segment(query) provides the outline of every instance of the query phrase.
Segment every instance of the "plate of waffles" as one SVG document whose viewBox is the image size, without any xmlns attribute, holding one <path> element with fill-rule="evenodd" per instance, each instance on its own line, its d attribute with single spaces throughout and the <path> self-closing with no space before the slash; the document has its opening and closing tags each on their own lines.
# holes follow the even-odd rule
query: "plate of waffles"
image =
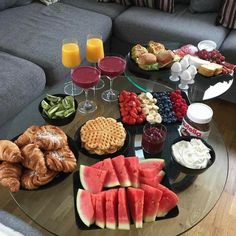
<svg viewBox="0 0 236 236">
<path fill-rule="evenodd" d="M 128 150 L 129 145 L 130 141 L 130 135 L 128 131 L 124 127 L 122 123 L 112 118 L 98 117 L 88 121 L 80 127 L 78 129 L 75 134 L 75 141 L 78 147 L 80 152 L 87 156 L 97 159 L 104 159 L 110 157 L 114 157 L 118 155 L 125 154 Z"/>
</svg>

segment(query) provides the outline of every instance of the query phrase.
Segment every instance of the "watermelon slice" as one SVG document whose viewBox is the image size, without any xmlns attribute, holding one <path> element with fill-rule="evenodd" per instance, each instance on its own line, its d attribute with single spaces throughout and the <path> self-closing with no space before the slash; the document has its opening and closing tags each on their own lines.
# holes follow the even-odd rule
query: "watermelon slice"
<svg viewBox="0 0 236 236">
<path fill-rule="evenodd" d="M 112 164 L 111 158 L 107 158 L 106 160 L 100 161 L 93 165 L 91 167 L 99 169 L 108 171 L 107 175 L 105 180 L 104 187 L 112 187 L 119 186 L 120 184 L 118 179 L 114 168 Z"/>
<path fill-rule="evenodd" d="M 139 168 L 139 170 L 140 176 L 150 178 L 154 178 L 159 172 L 160 171 L 156 168 Z"/>
<path fill-rule="evenodd" d="M 89 226 L 93 224 L 95 220 L 95 217 L 94 210 L 91 198 L 91 194 L 89 191 L 85 190 L 79 189 L 77 193 L 76 204 L 77 210 L 80 217 L 80 218 L 85 225 L 89 227 Z"/>
<path fill-rule="evenodd" d="M 117 225 L 117 221 L 118 217 L 117 218 L 118 212 L 117 214 L 118 200 L 118 189 L 111 189 L 107 191 L 106 192 L 106 227 L 110 229 L 116 229 Z"/>
<path fill-rule="evenodd" d="M 105 206 L 106 202 L 106 195 L 105 191 L 102 192 L 95 195 L 96 202 L 95 213 L 95 224 L 101 228 L 103 228 L 105 227 L 106 215 L 106 210 Z"/>
<path fill-rule="evenodd" d="M 132 186 L 137 188 L 138 186 L 139 188 L 139 161 L 138 157 L 134 156 L 133 157 L 129 157 L 125 158 L 125 163 L 131 183 Z"/>
<path fill-rule="evenodd" d="M 158 207 L 157 217 L 163 217 L 172 209 L 176 206 L 179 200 L 178 196 L 172 191 L 167 188 L 163 191 L 163 193 L 162 197 L 159 203 L 159 209 Z"/>
<path fill-rule="evenodd" d="M 156 168 L 158 170 L 157 173 L 165 167 L 165 161 L 163 159 L 153 158 L 149 158 L 151 159 L 147 159 L 141 160 L 139 164 L 140 164 L 141 169 L 146 168 Z"/>
<path fill-rule="evenodd" d="M 142 184 L 141 184 L 140 188 L 144 190 L 144 203 L 143 216 L 144 222 L 151 222 L 155 221 L 156 216 L 158 211 L 159 203 L 159 202 L 161 199 L 162 195 L 162 191 L 148 185 Z"/>
<path fill-rule="evenodd" d="M 125 188 L 119 188 L 118 193 L 118 229 L 130 230 L 130 223 L 129 212 L 127 202 L 126 193 Z"/>
<path fill-rule="evenodd" d="M 97 169 L 92 167 L 81 165 L 80 166 L 80 180 L 82 185 L 84 189 L 88 190 L 92 193 L 96 193 L 101 192 L 104 185 L 105 179 L 107 172 L 108 171 Z"/>
<path fill-rule="evenodd" d="M 126 187 L 131 186 L 131 184 L 128 173 L 127 172 L 125 164 L 125 159 L 123 155 L 120 155 L 112 159 L 112 163 L 116 172 L 116 174 L 119 180 L 120 184 L 122 187 Z"/>
<path fill-rule="evenodd" d="M 136 228 L 142 228 L 143 222 L 142 223 L 143 218 L 143 214 L 144 198 L 144 191 L 141 189 L 129 187 L 127 190 L 127 194 L 129 206 L 131 213 L 132 218 L 134 222 Z"/>
<path fill-rule="evenodd" d="M 146 184 L 153 187 L 157 187 L 164 177 L 165 176 L 165 172 L 164 171 L 160 171 L 159 174 L 154 177 L 149 178 L 149 177 L 140 176 L 139 180 L 140 182 L 141 183 Z"/>
</svg>

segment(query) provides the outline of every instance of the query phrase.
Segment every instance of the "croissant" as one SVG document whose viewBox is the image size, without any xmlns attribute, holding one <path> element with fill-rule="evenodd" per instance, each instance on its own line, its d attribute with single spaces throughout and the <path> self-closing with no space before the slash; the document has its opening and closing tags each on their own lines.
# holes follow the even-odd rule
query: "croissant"
<svg viewBox="0 0 236 236">
<path fill-rule="evenodd" d="M 47 171 L 46 163 L 45 162 L 44 155 L 40 149 L 34 144 L 29 144 L 25 146 L 21 149 L 21 150 L 23 157 L 22 165 L 27 168 L 33 170 L 34 170 L 41 174 L 45 174 Z"/>
<path fill-rule="evenodd" d="M 41 127 L 40 126 L 35 135 L 34 143 L 41 149 L 46 151 L 55 150 L 61 148 L 67 144 L 67 137 L 65 133 L 59 128 L 51 125 L 45 125 Z"/>
<path fill-rule="evenodd" d="M 21 184 L 23 188 L 30 190 L 36 189 L 43 185 L 45 185 L 51 181 L 52 179 L 59 173 L 52 170 L 48 170 L 45 174 L 40 174 L 33 170 L 27 169 L 25 169 L 21 178 Z"/>
<path fill-rule="evenodd" d="M 15 142 L 18 146 L 19 147 L 21 147 L 31 143 L 33 143 L 35 132 L 37 131 L 39 127 L 34 125 L 30 127 L 23 133 L 23 134 L 19 136 Z"/>
<path fill-rule="evenodd" d="M 16 192 L 19 191 L 20 187 L 20 178 L 22 174 L 22 169 L 20 165 L 19 164 L 4 162 L 3 161 L 1 165 L 0 163 L 0 183 L 5 187 L 10 188 L 8 189 L 12 192 Z"/>
<path fill-rule="evenodd" d="M 48 168 L 49 168 L 56 171 L 71 172 L 75 169 L 77 165 L 76 163 L 76 159 L 73 153 L 68 146 L 64 146 L 63 148 L 53 151 L 49 151 L 45 153 L 46 165 L 47 163 Z"/>
<path fill-rule="evenodd" d="M 20 150 L 16 144 L 8 140 L 0 140 L 0 160 L 5 161 L 12 162 L 10 163 L 15 163 L 19 162 L 24 158 L 21 156 L 21 152 Z"/>
</svg>

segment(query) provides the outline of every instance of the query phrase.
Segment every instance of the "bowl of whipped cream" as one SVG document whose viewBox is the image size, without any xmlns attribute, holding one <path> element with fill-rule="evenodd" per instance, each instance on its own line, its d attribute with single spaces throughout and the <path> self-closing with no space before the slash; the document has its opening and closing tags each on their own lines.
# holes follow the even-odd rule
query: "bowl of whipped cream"
<svg viewBox="0 0 236 236">
<path fill-rule="evenodd" d="M 178 170 L 186 174 L 193 175 L 197 175 L 202 173 L 205 171 L 214 163 L 215 159 L 215 153 L 212 147 L 204 140 L 198 137 L 190 136 L 186 136 L 188 137 L 180 137 L 174 140 L 174 141 L 171 147 L 171 158 L 173 163 Z"/>
</svg>

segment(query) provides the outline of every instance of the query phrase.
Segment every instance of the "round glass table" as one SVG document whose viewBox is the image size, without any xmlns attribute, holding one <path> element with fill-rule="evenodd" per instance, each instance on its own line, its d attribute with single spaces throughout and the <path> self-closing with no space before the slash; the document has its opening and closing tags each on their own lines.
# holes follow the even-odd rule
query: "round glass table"
<svg viewBox="0 0 236 236">
<path fill-rule="evenodd" d="M 156 221 L 152 223 L 144 223 L 142 229 L 135 229 L 134 225 L 131 226 L 131 230 L 127 232 L 116 230 L 99 229 L 97 230 L 80 230 L 75 221 L 75 214 L 73 188 L 73 173 L 61 182 L 53 186 L 47 188 L 31 191 L 21 190 L 16 193 L 10 193 L 17 205 L 34 221 L 42 227 L 53 234 L 62 236 L 65 235 L 92 235 L 120 235 L 126 233 L 130 235 L 147 235 L 152 236 L 163 235 L 178 235 L 190 229 L 202 220 L 213 208 L 219 199 L 225 186 L 228 173 L 228 160 L 227 151 L 221 135 L 212 121 L 212 128 L 208 143 L 214 148 L 216 155 L 215 163 L 205 172 L 197 177 L 193 183 L 187 188 L 177 193 L 180 200 L 178 204 L 179 214 L 173 218 Z M 63 84 L 53 89 L 46 90 L 44 95 L 40 97 L 27 106 L 14 120 L 8 133 L 8 138 L 11 139 L 22 132 L 31 125 L 40 125 L 45 124 L 38 111 L 38 105 L 41 99 L 48 93 L 53 94 L 63 92 Z M 98 108 L 95 112 L 87 115 L 77 113 L 74 121 L 67 125 L 61 127 L 69 136 L 73 138 L 78 128 L 86 121 L 101 115 L 107 117 L 119 118 L 119 111 L 117 102 L 110 103 L 106 102 L 101 99 L 101 91 L 96 91 L 96 95 L 91 89 L 90 94 L 96 101 Z M 137 78 L 133 78 L 134 82 L 138 82 L 140 86 L 143 86 L 151 91 L 167 91 L 171 89 L 164 85 L 148 80 Z M 114 88 L 120 91 L 123 89 L 136 92 L 141 92 L 123 76 L 118 78 L 114 82 Z M 79 153 L 78 168 L 80 164 L 90 165 L 98 161 Z M 132 133 L 132 140 L 134 147 L 139 139 L 135 137 L 141 134 Z M 169 156 L 167 151 L 163 158 L 171 165 Z M 170 142 L 166 142 L 165 149 L 170 150 Z M 79 101 L 84 99 L 83 95 L 80 95 L 75 98 Z M 104 89 L 108 88 L 108 80 Z M 167 176 L 170 174 L 167 168 Z M 167 139 L 171 140 L 170 134 Z"/>
<path fill-rule="evenodd" d="M 207 78 L 199 74 L 195 75 L 195 83 L 190 85 L 188 90 L 182 90 L 187 93 L 190 101 L 195 102 L 207 100 L 217 97 L 223 94 L 229 90 L 233 83 L 235 76 L 235 72 L 234 75 L 227 74 L 223 74 L 216 76 Z M 181 81 L 174 82 L 169 79 L 171 72 L 170 68 L 162 68 L 157 71 L 146 71 L 139 68 L 137 64 L 130 58 L 130 52 L 126 57 L 127 61 L 127 65 L 126 69 L 125 74 L 129 81 L 135 85 L 138 88 L 143 91 L 149 91 L 146 87 L 141 85 L 137 79 L 139 77 L 158 82 L 169 87 L 173 89 L 179 89 L 178 86 Z M 165 47 L 172 50 L 179 48 L 181 44 L 174 42 L 164 42 Z"/>
</svg>

